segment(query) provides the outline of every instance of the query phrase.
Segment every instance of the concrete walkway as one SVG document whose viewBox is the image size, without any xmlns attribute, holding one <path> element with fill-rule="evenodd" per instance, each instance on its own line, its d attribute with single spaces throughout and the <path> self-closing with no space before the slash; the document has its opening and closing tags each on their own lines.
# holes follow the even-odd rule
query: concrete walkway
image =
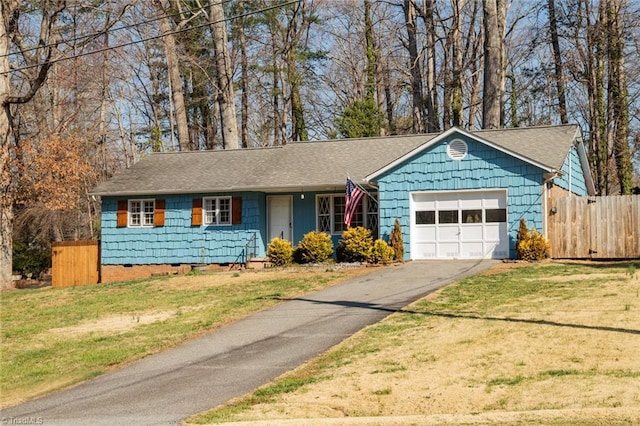
<svg viewBox="0 0 640 426">
<path fill-rule="evenodd" d="M 115 372 L 104 375 L 75 387 L 0 412 L 2 424 L 91 425 L 164 425 L 179 424 L 184 418 L 219 405 L 231 399 L 245 394 L 320 354 L 354 333 L 447 284 L 495 265 L 496 261 L 422 261 L 384 268 L 324 290 L 285 302 L 176 348 L 141 360 Z"/>
</svg>

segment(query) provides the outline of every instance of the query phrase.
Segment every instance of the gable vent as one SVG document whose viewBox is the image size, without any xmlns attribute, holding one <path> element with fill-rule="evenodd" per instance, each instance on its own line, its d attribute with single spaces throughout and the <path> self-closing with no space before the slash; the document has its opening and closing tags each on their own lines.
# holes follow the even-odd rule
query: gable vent
<svg viewBox="0 0 640 426">
<path fill-rule="evenodd" d="M 447 147 L 447 153 L 450 158 L 454 160 L 462 160 L 467 154 L 468 150 L 468 146 L 463 140 L 459 139 L 454 139 L 456 140 L 451 141 Z"/>
</svg>

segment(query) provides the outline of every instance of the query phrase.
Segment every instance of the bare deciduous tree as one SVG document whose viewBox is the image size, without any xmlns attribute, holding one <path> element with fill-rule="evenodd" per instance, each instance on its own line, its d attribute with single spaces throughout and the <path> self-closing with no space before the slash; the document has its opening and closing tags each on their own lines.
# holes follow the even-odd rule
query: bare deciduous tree
<svg viewBox="0 0 640 426">
<path fill-rule="evenodd" d="M 237 122 L 235 104 L 235 95 L 233 83 L 233 73 L 231 59 L 227 43 L 227 37 L 226 22 L 223 7 L 223 3 L 213 1 L 210 5 L 209 16 L 213 42 L 215 53 L 216 75 L 219 90 L 218 101 L 220 109 L 223 142 L 226 149 L 239 149 Z"/>
<path fill-rule="evenodd" d="M 484 30 L 484 68 L 483 103 L 483 129 L 502 128 L 503 118 L 503 102 L 505 78 L 504 40 L 506 21 L 506 0 L 483 0 Z"/>
<path fill-rule="evenodd" d="M 190 141 L 189 130 L 189 124 L 187 118 L 187 113 L 183 90 L 183 85 L 179 67 L 177 45 L 165 7 L 160 0 L 154 0 L 154 4 L 161 17 L 160 22 L 160 26 L 163 36 L 162 38 L 166 60 L 172 99 L 178 138 L 178 144 L 181 151 L 191 150 L 194 148 Z"/>
</svg>

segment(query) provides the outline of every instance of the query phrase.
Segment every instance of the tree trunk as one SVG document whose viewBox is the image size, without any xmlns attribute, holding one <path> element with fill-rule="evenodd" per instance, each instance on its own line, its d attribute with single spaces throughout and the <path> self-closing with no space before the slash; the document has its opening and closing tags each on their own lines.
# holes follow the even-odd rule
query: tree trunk
<svg viewBox="0 0 640 426">
<path fill-rule="evenodd" d="M 442 50 L 442 61 L 441 70 L 443 77 L 443 89 L 442 112 L 442 125 L 444 131 L 448 130 L 451 126 L 452 121 L 451 116 L 452 87 L 451 80 L 452 80 L 451 71 L 452 66 L 451 62 L 451 39 L 449 35 L 445 37 L 444 47 Z"/>
<path fill-rule="evenodd" d="M 426 118 L 424 112 L 422 77 L 422 73 L 420 67 L 420 60 L 418 52 L 417 39 L 417 15 L 414 0 L 405 0 L 403 7 L 408 38 L 408 43 L 407 47 L 409 55 L 409 69 L 411 77 L 412 103 L 412 131 L 415 133 L 424 133 Z"/>
<path fill-rule="evenodd" d="M 451 97 L 452 125 L 458 127 L 462 126 L 463 102 L 463 92 L 462 88 L 463 70 L 462 35 L 462 22 L 461 11 L 464 6 L 465 0 L 452 0 L 453 14 L 453 19 L 451 31 L 451 55 L 452 65 L 451 82 Z"/>
<path fill-rule="evenodd" d="M 9 17 L 11 9 L 16 7 L 16 5 L 9 6 L 3 2 L 0 6 L 0 289 L 13 288 L 12 275 L 12 253 L 13 231 L 13 195 L 11 185 L 12 181 L 11 160 L 11 146 L 12 142 L 11 121 L 11 115 L 9 99 L 11 94 L 10 81 L 9 43 L 10 37 L 5 19 Z"/>
<path fill-rule="evenodd" d="M 272 86 L 272 96 L 271 100 L 273 128 L 273 145 L 283 145 L 287 142 L 284 139 L 284 134 L 281 129 L 285 127 L 282 123 L 284 120 L 280 110 L 280 99 L 283 94 L 283 88 L 280 87 L 278 55 L 277 47 L 275 41 L 275 36 L 272 31 L 271 36 L 272 56 L 271 60 Z"/>
<path fill-rule="evenodd" d="M 9 72 L 10 68 L 9 59 L 9 39 L 4 19 L 4 4 L 0 8 L 0 56 L 0 289 L 12 288 L 12 249 L 13 227 L 13 199 L 10 189 L 11 182 L 10 159 L 11 129 L 10 124 L 10 105 L 8 101 L 10 94 Z"/>
<path fill-rule="evenodd" d="M 591 13 L 589 0 L 583 0 L 587 34 L 587 44 L 583 60 L 584 66 L 587 71 L 587 89 L 589 101 L 590 154 L 592 166 L 596 180 L 597 190 L 600 195 L 609 195 L 608 184 L 609 179 L 608 172 L 608 161 L 607 120 L 604 87 L 604 80 L 605 72 L 604 65 L 605 49 L 603 23 L 605 16 L 601 7 L 598 13 L 595 24 L 590 22 Z"/>
<path fill-rule="evenodd" d="M 388 62 L 389 61 L 385 60 L 384 65 L 383 78 L 386 112 L 386 116 L 388 123 L 389 134 L 393 135 L 397 134 L 396 129 L 393 112 L 393 105 L 391 89 L 390 84 L 390 72 Z"/>
<path fill-rule="evenodd" d="M 633 169 L 628 139 L 629 132 L 628 101 L 624 61 L 624 38 L 621 12 L 622 4 L 620 0 L 606 0 L 607 8 L 607 33 L 608 47 L 610 109 L 613 122 L 608 126 L 613 129 L 613 137 L 612 146 L 620 193 L 630 195 L 633 187 Z"/>
<path fill-rule="evenodd" d="M 280 127 L 279 131 L 281 136 L 283 145 L 288 142 L 287 133 L 288 122 L 289 116 L 289 112 L 290 102 L 287 102 L 287 97 L 285 91 L 285 71 L 283 67 L 279 67 L 277 70 L 278 72 L 277 76 L 279 84 L 282 89 L 281 95 L 282 99 L 282 110 L 280 114 L 279 121 Z"/>
<path fill-rule="evenodd" d="M 295 70 L 295 64 L 293 69 L 288 66 L 288 76 L 290 77 L 291 91 L 292 134 L 291 141 L 308 141 L 309 138 L 304 118 L 304 111 L 300 91 L 299 76 Z"/>
<path fill-rule="evenodd" d="M 303 106 L 300 91 L 300 76 L 297 70 L 296 63 L 293 52 L 289 52 L 287 59 L 287 75 L 290 85 L 292 124 L 292 141 L 308 141 L 308 134 L 305 123 Z"/>
<path fill-rule="evenodd" d="M 287 28 L 286 45 L 284 54 L 284 58 L 287 69 L 286 74 L 290 90 L 290 97 L 292 141 L 308 141 L 308 133 L 304 117 L 304 110 L 300 93 L 302 82 L 302 77 L 298 69 L 298 52 L 301 47 L 300 30 L 305 27 L 306 5 L 305 1 L 293 6 L 292 14 L 288 23 Z M 297 19 L 300 19 L 300 24 Z"/>
<path fill-rule="evenodd" d="M 237 121 L 235 107 L 231 60 L 228 49 L 227 42 L 227 35 L 223 7 L 223 3 L 219 2 L 212 2 L 210 6 L 210 23 L 215 54 L 216 76 L 220 92 L 218 98 L 218 103 L 220 107 L 222 134 L 223 141 L 225 149 L 239 149 Z"/>
<path fill-rule="evenodd" d="M 496 129 L 501 127 L 503 114 L 503 100 L 505 81 L 504 37 L 505 33 L 505 19 L 506 7 L 505 0 L 483 0 L 484 22 L 484 59 L 483 114 L 483 129 Z"/>
<path fill-rule="evenodd" d="M 155 0 L 156 10 L 161 14 L 160 27 L 163 34 L 162 40 L 166 58 L 169 78 L 171 86 L 171 94 L 173 102 L 178 138 L 178 143 L 180 151 L 187 151 L 193 148 L 190 143 L 189 128 L 183 90 L 182 80 L 180 74 L 175 37 L 172 33 L 172 29 L 164 8 L 160 0 Z"/>
<path fill-rule="evenodd" d="M 237 36 L 239 44 L 241 80 L 240 79 L 241 99 L 241 110 L 240 114 L 241 118 L 241 147 L 247 148 L 249 143 L 248 124 L 249 107 L 248 88 L 249 81 L 248 68 L 249 67 L 248 62 L 246 45 L 245 24 L 246 20 L 243 16 L 240 18 L 240 23 Z M 238 0 L 238 14 L 243 15 L 244 14 L 244 0 Z"/>
<path fill-rule="evenodd" d="M 375 90 L 376 86 L 375 81 L 375 64 L 374 45 L 373 26 L 371 18 L 371 0 L 364 0 L 364 29 L 366 56 L 367 61 L 366 64 L 366 97 L 372 99 L 374 98 Z"/>
<path fill-rule="evenodd" d="M 468 62 L 469 71 L 471 76 L 469 95 L 468 129 L 476 129 L 477 113 L 480 102 L 478 98 L 480 90 L 480 70 L 482 63 L 480 51 L 483 38 L 483 30 L 481 25 L 477 34 L 476 31 L 475 21 L 479 7 L 479 0 L 474 0 L 474 5 L 472 14 L 473 18 L 469 27 L 469 31 L 467 39 L 468 46 L 467 51 L 471 53 Z"/>
<path fill-rule="evenodd" d="M 508 77 L 510 84 L 510 121 L 511 127 L 520 127 L 518 115 L 517 95 L 516 82 L 516 78 L 514 74 L 510 73 Z"/>
<path fill-rule="evenodd" d="M 558 104 L 558 111 L 561 123 L 566 124 L 568 123 L 565 88 L 563 73 L 562 55 L 560 49 L 556 15 L 555 10 L 555 0 L 548 0 L 549 16 L 549 23 L 550 35 L 554 59 L 555 73 L 554 80 L 555 78 Z"/>
<path fill-rule="evenodd" d="M 440 131 L 438 112 L 438 108 L 436 80 L 436 34 L 434 18 L 434 0 L 425 0 L 423 19 L 425 23 L 426 31 L 426 55 L 427 59 L 426 64 L 426 84 L 425 103 L 427 114 L 426 131 L 431 133 Z"/>
<path fill-rule="evenodd" d="M 364 0 L 364 28 L 365 52 L 367 59 L 367 64 L 365 80 L 366 90 L 365 98 L 368 104 L 378 106 L 376 99 L 376 88 L 377 90 L 376 78 L 377 60 L 375 52 L 375 38 L 373 30 L 373 23 L 371 19 L 371 0 Z M 379 135 L 381 131 L 379 119 L 375 119 L 376 127 L 374 130 L 374 134 Z M 375 113 L 379 116 L 379 110 L 376 108 Z"/>
<path fill-rule="evenodd" d="M 40 23 L 32 16 L 26 26 L 32 36 L 34 32 L 39 32 L 37 47 L 31 49 L 20 32 L 18 9 L 25 3 L 18 0 L 3 0 L 0 4 L 0 288 L 12 288 L 12 258 L 14 185 L 17 178 L 16 165 L 10 164 L 15 157 L 15 145 L 20 144 L 16 125 L 12 122 L 11 105 L 25 104 L 33 99 L 45 82 L 51 67 L 54 62 L 53 53 L 57 43 L 58 19 L 67 7 L 66 2 L 60 1 L 40 2 L 34 13 L 39 16 Z M 23 73 L 15 74 L 18 82 L 24 90 L 20 95 L 13 95 L 11 90 L 9 54 L 11 42 L 15 44 L 16 63 L 25 64 L 32 69 Z M 105 32 L 97 32 L 96 39 Z"/>
<path fill-rule="evenodd" d="M 372 105 L 378 105 L 375 98 L 376 90 L 377 87 L 376 80 L 377 59 L 375 53 L 375 40 L 372 20 L 371 17 L 371 0 L 364 0 L 365 24 L 364 28 L 366 56 L 367 60 L 366 69 L 366 100 Z M 374 132 L 376 135 L 380 135 L 381 128 L 378 124 Z M 376 119 L 375 122 L 380 123 L 380 119 Z M 376 114 L 380 114 L 379 113 L 376 109 Z"/>
</svg>

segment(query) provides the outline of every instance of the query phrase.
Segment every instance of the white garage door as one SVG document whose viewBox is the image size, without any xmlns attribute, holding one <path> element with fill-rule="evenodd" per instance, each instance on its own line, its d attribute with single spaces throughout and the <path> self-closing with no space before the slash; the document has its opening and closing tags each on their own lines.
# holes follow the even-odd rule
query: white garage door
<svg viewBox="0 0 640 426">
<path fill-rule="evenodd" d="M 507 190 L 492 190 L 490 191 L 471 191 L 411 193 L 411 223 L 410 238 L 411 259 L 464 259 L 509 258 L 509 247 L 507 221 Z"/>
</svg>

